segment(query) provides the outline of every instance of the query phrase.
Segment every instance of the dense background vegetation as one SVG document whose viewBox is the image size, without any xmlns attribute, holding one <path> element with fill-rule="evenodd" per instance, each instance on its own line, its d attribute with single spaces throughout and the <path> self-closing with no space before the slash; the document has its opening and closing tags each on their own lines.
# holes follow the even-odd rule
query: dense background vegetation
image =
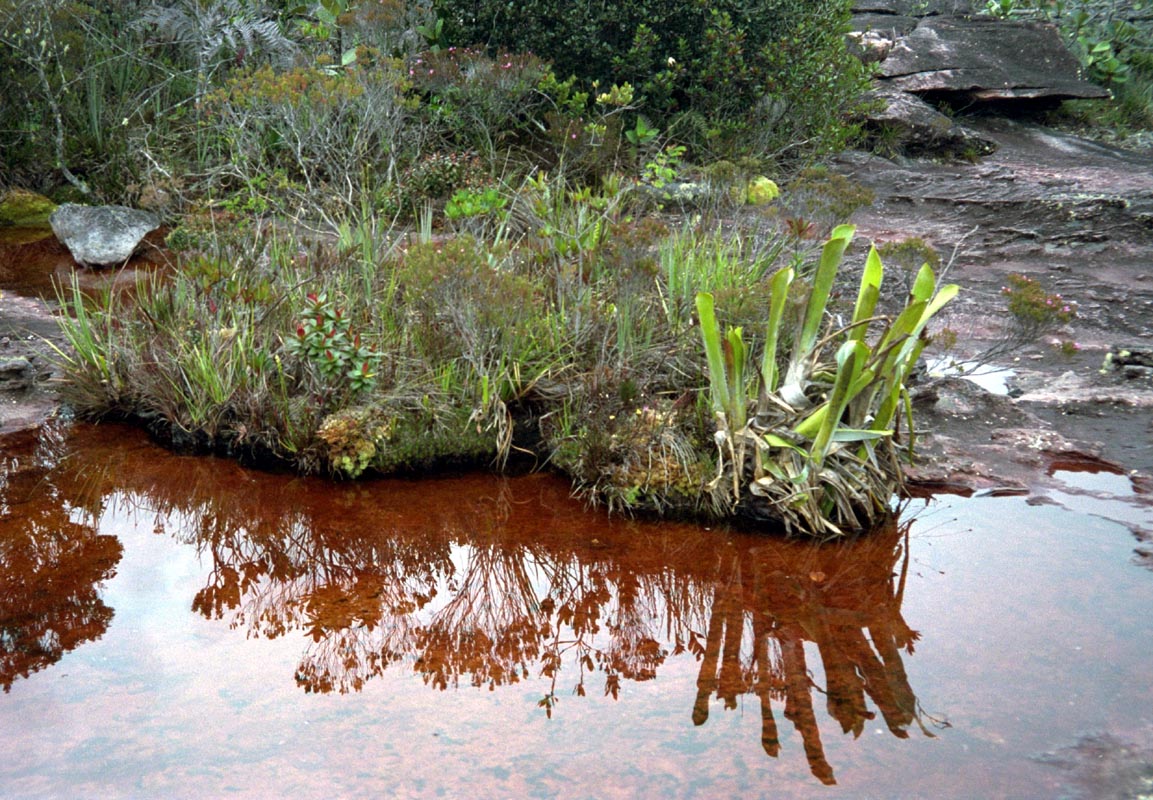
<svg viewBox="0 0 1153 800">
<path fill-rule="evenodd" d="M 526 456 L 564 471 L 586 495 L 613 507 L 772 518 L 794 529 L 828 536 L 884 518 L 910 442 L 906 378 L 929 339 L 928 322 L 957 292 L 916 259 L 887 271 L 872 251 L 855 281 L 838 281 L 837 269 L 854 232 L 843 223 L 868 193 L 811 163 L 850 140 L 867 71 L 845 50 L 845 0 L 655 1 L 584 8 L 540 0 L 522 4 L 331 0 L 305 5 L 234 0 L 98 2 L 0 0 L 0 182 L 91 202 L 113 201 L 157 209 L 172 225 L 166 241 L 179 262 L 157 280 L 143 279 L 131 296 L 62 291 L 66 394 L 80 414 L 132 416 L 172 442 L 348 477 Z M 1130 56 L 1127 79 L 1139 87 L 1143 68 Z M 791 177 L 783 195 L 769 177 Z"/>
<path fill-rule="evenodd" d="M 99 2 L 0 0 L 0 186 L 16 185 L 147 205 L 207 198 L 261 206 L 307 200 L 311 215 L 364 204 L 404 214 L 427 197 L 400 184 L 427 183 L 434 197 L 454 184 L 560 165 L 594 182 L 611 173 L 637 176 L 669 144 L 683 147 L 674 164 L 753 159 L 759 168 L 806 161 L 850 142 L 857 129 L 851 121 L 867 71 L 846 53 L 843 35 L 848 13 L 846 0 L 759 0 L 755 2 L 664 0 L 582 6 L 579 14 L 557 0 L 463 3 L 456 0 L 324 0 L 316 3 L 203 0 Z M 1147 128 L 1153 115 L 1153 13 L 1144 2 L 1113 0 L 987 0 L 986 13 L 1055 21 L 1093 77 L 1111 88 L 1117 97 L 1111 124 Z M 325 209 L 317 194 L 332 193 Z"/>
<path fill-rule="evenodd" d="M 701 150 L 718 156 L 751 149 L 758 153 L 779 153 L 799 145 L 821 150 L 845 144 L 845 112 L 861 88 L 862 69 L 845 58 L 843 37 L 849 18 L 849 5 L 841 0 L 775 0 L 703 2 L 699 0 L 643 0 L 631 3 L 573 4 L 546 0 L 518 3 L 435 0 L 434 9 L 444 20 L 443 33 L 447 40 L 542 54 L 550 60 L 560 76 L 576 75 L 584 83 L 628 83 L 636 88 L 643 112 Z"/>
<path fill-rule="evenodd" d="M 51 190 L 65 179 L 77 193 L 136 202 L 147 189 L 188 197 L 248 195 L 337 194 L 337 201 L 383 205 L 415 199 L 396 196 L 401 177 L 444 181 L 421 162 L 438 153 L 466 153 L 483 158 L 482 169 L 497 175 L 564 163 L 595 181 L 614 171 L 635 172 L 669 142 L 688 148 L 679 153 L 697 163 L 740 155 L 763 161 L 806 158 L 842 145 L 854 131 L 848 116 L 866 75 L 847 53 L 842 36 L 848 5 L 842 0 L 765 0 L 753 3 L 652 2 L 601 6 L 600 12 L 575 14 L 563 3 L 478 3 L 328 0 L 310 5 L 229 0 L 101 3 L 3 0 L 0 11 L 0 145 L 4 183 Z"/>
</svg>

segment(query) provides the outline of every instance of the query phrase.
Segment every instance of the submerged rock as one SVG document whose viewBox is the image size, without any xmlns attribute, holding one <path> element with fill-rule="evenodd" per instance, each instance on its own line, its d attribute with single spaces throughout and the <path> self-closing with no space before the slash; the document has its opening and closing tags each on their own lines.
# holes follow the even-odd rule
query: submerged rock
<svg viewBox="0 0 1153 800">
<path fill-rule="evenodd" d="M 98 266 L 124 263 L 134 254 L 143 238 L 149 233 L 159 227 L 160 221 L 155 214 L 122 206 L 89 206 L 65 204 L 53 212 L 49 220 L 56 236 L 68 249 L 79 264 Z"/>
</svg>

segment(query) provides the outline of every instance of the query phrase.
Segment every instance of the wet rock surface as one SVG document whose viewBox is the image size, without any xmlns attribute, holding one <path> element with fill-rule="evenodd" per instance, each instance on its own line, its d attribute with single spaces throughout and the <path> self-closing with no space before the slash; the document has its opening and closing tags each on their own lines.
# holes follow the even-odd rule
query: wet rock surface
<svg viewBox="0 0 1153 800">
<path fill-rule="evenodd" d="M 921 448 L 927 459 L 913 472 L 915 480 L 978 491 L 1001 485 L 1025 486 L 1044 481 L 1049 465 L 1068 458 L 1100 459 L 1141 475 L 1153 474 L 1153 379 L 1136 363 L 1153 338 L 1153 155 L 1108 146 L 1034 124 L 997 117 L 976 117 L 965 123 L 997 144 L 996 153 L 974 164 L 847 153 L 836 169 L 876 193 L 876 203 L 856 216 L 861 239 L 892 243 L 918 236 L 952 262 L 946 278 L 964 288 L 940 324 L 958 334 L 952 358 L 977 358 L 1009 337 L 1009 319 L 1002 289 L 1011 273 L 1029 276 L 1078 305 L 1078 318 L 1031 345 L 1005 355 L 996 365 L 1012 371 L 1006 396 L 988 396 L 973 383 L 950 379 L 920 388 L 919 423 L 926 432 Z M 1107 354 L 1131 354 L 1104 370 Z M 1070 356 L 1055 345 L 1062 341 L 1076 349 Z"/>
<path fill-rule="evenodd" d="M 52 342 L 62 346 L 58 329 L 48 305 L 40 300 L 22 297 L 3 290 L 0 294 L 0 437 L 40 427 L 57 412 L 58 401 L 53 390 Z"/>
</svg>

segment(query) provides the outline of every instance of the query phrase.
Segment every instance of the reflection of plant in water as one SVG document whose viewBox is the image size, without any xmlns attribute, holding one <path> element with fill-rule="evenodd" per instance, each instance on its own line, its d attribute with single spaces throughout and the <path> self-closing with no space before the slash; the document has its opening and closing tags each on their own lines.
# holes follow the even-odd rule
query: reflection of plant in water
<svg viewBox="0 0 1153 800">
<path fill-rule="evenodd" d="M 279 610 L 256 595 L 267 580 L 248 581 L 252 596 L 243 598 L 234 624 L 266 625 L 277 614 L 281 623 L 263 632 L 274 636 L 292 627 L 304 628 L 313 641 L 297 673 L 297 682 L 309 692 L 355 691 L 396 661 L 409 660 L 428 686 L 443 690 L 463 684 L 493 688 L 542 677 L 549 681 L 539 704 L 550 717 L 566 690 L 583 697 L 591 674 L 604 674 L 603 694 L 617 697 L 623 681 L 652 679 L 668 658 L 690 653 L 701 663 L 693 723 L 705 724 L 714 697 L 732 710 L 745 693 L 759 697 L 762 720 L 762 745 L 768 756 L 780 755 L 780 737 L 772 703 L 784 703 L 783 715 L 798 731 L 813 774 L 826 783 L 836 782 L 821 743 L 814 688 L 826 695 L 826 711 L 844 732 L 859 736 L 878 713 L 895 736 L 905 739 L 914 723 L 931 736 L 905 673 L 901 650 L 911 653 L 918 636 L 901 618 L 905 541 L 896 526 L 837 546 L 807 547 L 773 540 L 715 558 L 694 558 L 666 569 L 635 569 L 626 561 L 582 556 L 570 546 L 519 545 L 514 538 L 516 505 L 505 498 L 468 504 L 469 528 L 452 524 L 431 535 L 439 542 L 423 560 L 417 545 L 403 558 L 389 550 L 405 547 L 403 531 L 383 539 L 340 539 L 309 531 L 303 517 L 275 547 L 306 544 L 294 558 L 287 549 L 255 558 L 246 553 L 245 566 L 217 567 L 217 574 L 242 576 L 255 566 L 296 562 L 279 592 Z M 815 643 L 826 679 L 824 688 L 813 685 L 805 642 Z M 215 557 L 228 560 L 228 549 L 218 549 Z"/>
<path fill-rule="evenodd" d="M 919 634 L 908 627 L 900 613 L 907 554 L 898 573 L 892 571 L 905 548 L 896 529 L 890 534 L 875 532 L 885 549 L 873 547 L 873 542 L 855 544 L 850 558 L 838 547 L 813 548 L 806 559 L 787 559 L 772 543 L 752 553 L 750 559 L 730 558 L 722 565 L 703 649 L 693 721 L 700 726 L 708 720 L 710 697 L 715 693 L 728 710 L 737 708 L 737 696 L 752 692 L 761 700 L 762 746 L 769 756 L 779 755 L 779 738 L 771 702 L 784 700 L 784 716 L 799 731 L 812 773 L 825 784 L 835 784 L 834 771 L 825 758 L 812 696 L 814 688 L 826 695 L 826 711 L 847 732 L 858 738 L 877 713 L 869 709 L 868 699 L 875 704 L 892 735 L 907 739 L 907 728 L 916 723 L 927 736 L 934 736 L 922 721 L 922 715 L 907 678 L 900 650 L 911 654 Z M 824 690 L 812 683 L 804 646 L 807 640 L 817 645 L 826 680 Z M 742 645 L 748 627 L 752 635 L 752 657 Z M 756 587 L 751 614 L 747 594 L 749 585 Z"/>
<path fill-rule="evenodd" d="M 15 681 L 54 664 L 65 654 L 85 642 L 102 637 L 113 616 L 113 610 L 104 604 L 99 593 L 101 582 L 112 577 L 123 550 L 116 537 L 98 534 L 90 518 L 77 521 L 75 510 L 48 477 L 52 461 L 22 467 L 18 448 L 8 441 L 4 458 L 0 460 L 0 686 L 7 693 Z M 17 505 L 19 513 L 9 513 Z"/>
<path fill-rule="evenodd" d="M 199 548 L 212 572 L 192 603 L 195 611 L 264 638 L 302 632 L 310 639 L 294 677 L 305 692 L 355 692 L 397 664 L 409 664 L 430 688 L 488 687 L 522 683 L 540 687 L 539 705 L 550 717 L 562 697 L 597 692 L 617 698 L 626 682 L 650 680 L 672 659 L 695 658 L 699 677 L 691 720 L 704 725 L 714 702 L 735 710 L 747 694 L 760 700 L 762 749 L 775 758 L 782 749 L 775 702 L 797 732 L 814 775 L 827 784 L 835 780 L 821 741 L 822 712 L 814 700 L 814 690 L 825 696 L 825 714 L 855 737 L 878 715 L 893 734 L 903 739 L 914 724 L 931 736 L 927 721 L 909 684 L 902 660 L 919 637 L 900 616 L 908 543 L 896 524 L 827 546 L 778 539 L 734 537 L 719 550 L 715 534 L 697 528 L 605 521 L 591 533 L 562 485 L 533 478 L 537 498 L 512 493 L 510 482 L 487 479 L 469 491 L 454 482 L 441 499 L 423 486 L 418 500 L 399 484 L 385 494 L 356 486 L 311 492 L 308 481 L 269 475 L 254 483 L 238 466 L 184 459 L 108 461 L 102 482 L 116 479 L 116 502 L 157 514 L 157 528 Z"/>
</svg>

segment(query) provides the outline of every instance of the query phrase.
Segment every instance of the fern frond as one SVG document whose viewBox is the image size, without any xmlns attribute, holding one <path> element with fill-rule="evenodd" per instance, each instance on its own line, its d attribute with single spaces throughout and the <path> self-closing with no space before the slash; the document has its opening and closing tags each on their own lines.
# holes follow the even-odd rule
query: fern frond
<svg viewBox="0 0 1153 800">
<path fill-rule="evenodd" d="M 153 31 L 164 43 L 173 45 L 195 57 L 199 66 L 217 64 L 241 54 L 246 59 L 264 59 L 279 66 L 289 66 L 297 53 L 297 44 L 285 34 L 269 9 L 257 0 L 214 0 L 205 4 L 194 0 L 178 0 L 172 4 L 155 3 L 142 11 L 134 25 Z"/>
</svg>

